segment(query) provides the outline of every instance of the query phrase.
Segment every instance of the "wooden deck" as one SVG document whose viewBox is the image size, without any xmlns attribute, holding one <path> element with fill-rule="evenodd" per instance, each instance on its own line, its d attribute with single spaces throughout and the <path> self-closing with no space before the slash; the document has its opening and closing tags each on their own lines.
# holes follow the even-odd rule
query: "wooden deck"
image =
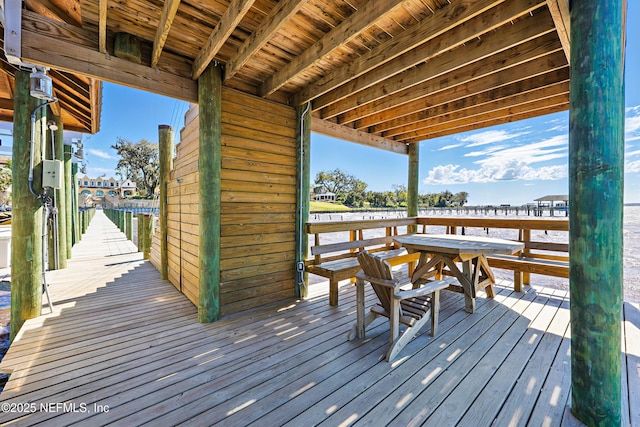
<svg viewBox="0 0 640 427">
<path fill-rule="evenodd" d="M 83 421 L 84 425 L 256 425 L 429 425 L 438 426 L 575 425 L 565 408 L 570 399 L 569 304 L 567 292 L 536 288 L 520 294 L 499 286 L 495 301 L 479 297 L 475 314 L 466 314 L 462 296 L 444 291 L 438 336 L 432 338 L 426 332 L 410 343 L 392 365 L 383 360 L 388 338 L 387 326 L 381 319 L 365 340 L 347 342 L 346 333 L 355 320 L 355 294 L 351 285 L 340 286 L 340 306 L 329 307 L 327 283 L 311 286 L 312 296 L 303 302 L 294 300 L 231 316 L 211 325 L 197 324 L 195 307 L 155 270 L 99 211 L 81 242 L 76 247 L 68 268 L 50 277 L 55 312 L 27 322 L 0 367 L 13 373 L 0 399 L 3 408 L 14 412 L 0 412 L 0 424 L 25 426 L 49 421 L 61 426 Z M 640 426 L 640 306 L 625 302 L 623 392 L 625 425 Z"/>
</svg>

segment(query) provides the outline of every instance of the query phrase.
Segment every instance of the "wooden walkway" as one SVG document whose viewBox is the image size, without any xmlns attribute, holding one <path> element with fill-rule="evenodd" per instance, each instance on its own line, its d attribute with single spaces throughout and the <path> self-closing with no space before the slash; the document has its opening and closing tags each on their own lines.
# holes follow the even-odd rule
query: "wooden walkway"
<svg viewBox="0 0 640 427">
<path fill-rule="evenodd" d="M 50 425 L 167 425 L 276 426 L 345 425 L 512 426 L 520 425 L 541 426 L 576 425 L 565 409 L 570 399 L 569 316 L 567 292 L 532 288 L 525 293 L 513 293 L 508 282 L 499 288 L 495 301 L 479 297 L 475 314 L 466 313 L 461 295 L 445 292 L 438 335 L 434 338 L 425 333 L 410 343 L 392 365 L 383 361 L 389 333 L 382 319 L 363 341 L 348 342 L 345 335 L 355 319 L 355 295 L 351 286 L 341 286 L 340 307 L 329 307 L 327 283 L 311 286 L 312 296 L 303 302 L 294 300 L 235 315 L 209 326 L 196 323 L 196 308 L 157 272 L 99 211 L 81 242 L 76 247 L 68 268 L 50 276 L 55 312 L 27 322 L 0 367 L 13 373 L 0 399 L 0 407 L 14 412 L 0 412 L 0 424 L 26 426 L 44 422 Z M 624 303 L 624 425 L 640 426 L 640 306 Z"/>
</svg>

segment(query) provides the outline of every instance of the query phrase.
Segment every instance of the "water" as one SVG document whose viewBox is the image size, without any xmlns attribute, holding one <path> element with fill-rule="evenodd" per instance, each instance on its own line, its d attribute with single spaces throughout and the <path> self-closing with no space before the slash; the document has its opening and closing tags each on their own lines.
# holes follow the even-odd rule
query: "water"
<svg viewBox="0 0 640 427">
<path fill-rule="evenodd" d="M 623 265 L 624 275 L 624 301 L 640 302 L 640 206 L 625 206 L 624 211 L 623 236 L 624 240 Z M 407 217 L 405 212 L 370 212 L 342 213 L 327 214 L 310 214 L 311 222 L 372 219 L 397 218 Z M 569 290 L 569 279 L 538 275 L 531 275 L 531 285 Z M 537 241 L 567 243 L 568 233 L 551 231 L 547 233 L 541 231 L 532 233 L 532 237 Z M 517 236 L 517 230 L 500 230 L 492 229 L 488 231 L 490 237 L 502 238 L 516 240 Z M 418 212 L 420 216 L 432 216 L 463 217 L 455 212 L 443 211 L 434 214 L 432 210 Z M 513 281 L 513 272 L 505 270 L 494 269 L 494 273 L 497 279 Z M 348 233 L 337 234 L 328 239 L 323 236 L 323 244 L 332 242 L 329 240 L 341 241 L 348 240 Z M 466 228 L 466 235 L 480 235 L 487 236 L 486 231 L 480 228 Z M 474 214 L 472 211 L 464 214 L 464 217 L 496 217 L 494 212 Z M 445 227 L 428 227 L 427 233 L 445 233 Z M 545 219 L 566 219 L 563 213 L 557 213 L 554 217 L 545 216 Z M 497 217 L 505 218 L 505 214 L 501 211 L 497 211 Z M 527 212 L 523 211 L 518 216 L 527 218 Z M 509 213 L 507 217 L 515 217 L 515 213 Z M 311 235 L 309 244 L 313 244 L 313 239 Z M 405 230 L 399 230 L 402 234 Z"/>
</svg>

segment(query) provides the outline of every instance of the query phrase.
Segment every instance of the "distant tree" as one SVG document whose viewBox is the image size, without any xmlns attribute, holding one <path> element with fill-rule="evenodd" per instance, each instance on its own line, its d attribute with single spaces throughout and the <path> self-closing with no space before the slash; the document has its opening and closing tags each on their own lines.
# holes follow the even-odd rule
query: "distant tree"
<svg viewBox="0 0 640 427">
<path fill-rule="evenodd" d="M 468 199 L 468 193 L 466 192 L 459 192 L 455 194 L 454 195 L 452 199 L 453 204 L 458 207 L 462 207 L 467 203 Z"/>
<path fill-rule="evenodd" d="M 349 204 L 354 203 L 359 203 L 365 200 L 364 198 L 367 184 L 353 176 L 346 173 L 338 168 L 332 171 L 324 171 L 318 172 L 314 181 L 315 185 L 314 191 L 316 194 L 327 193 L 334 193 L 336 196 L 336 200 Z"/>
<path fill-rule="evenodd" d="M 159 157 L 158 144 L 154 144 L 144 139 L 134 143 L 123 138 L 118 137 L 116 144 L 112 146 L 117 152 L 120 157 L 117 166 L 117 174 L 122 178 L 134 181 L 139 189 L 145 189 L 147 197 L 153 196 L 159 180 Z"/>
<path fill-rule="evenodd" d="M 0 191 L 4 191 L 11 187 L 12 183 L 12 162 L 9 158 L 6 165 L 0 168 Z"/>
</svg>

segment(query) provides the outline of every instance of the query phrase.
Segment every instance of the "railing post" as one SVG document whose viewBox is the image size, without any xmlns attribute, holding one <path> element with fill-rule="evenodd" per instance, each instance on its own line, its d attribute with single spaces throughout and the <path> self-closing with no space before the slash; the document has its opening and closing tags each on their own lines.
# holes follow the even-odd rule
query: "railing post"
<svg viewBox="0 0 640 427">
<path fill-rule="evenodd" d="M 151 249 L 154 224 L 154 216 L 151 214 L 144 214 L 143 217 L 143 258 L 148 260 L 150 257 L 150 253 Z"/>
<path fill-rule="evenodd" d="M 126 236 L 127 240 L 132 241 L 132 232 L 133 216 L 133 212 L 131 211 L 126 211 L 125 214 L 125 222 Z"/>
<path fill-rule="evenodd" d="M 144 227 L 144 214 L 139 213 L 136 215 L 137 219 L 137 244 L 138 252 L 143 252 L 144 250 L 144 235 L 143 231 Z"/>
</svg>

